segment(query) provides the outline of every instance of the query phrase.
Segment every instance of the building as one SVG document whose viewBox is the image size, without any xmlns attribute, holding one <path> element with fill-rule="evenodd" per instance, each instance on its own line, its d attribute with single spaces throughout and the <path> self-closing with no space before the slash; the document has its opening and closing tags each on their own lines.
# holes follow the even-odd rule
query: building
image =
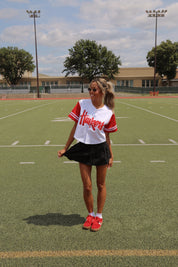
<svg viewBox="0 0 178 267">
<path fill-rule="evenodd" d="M 149 67 L 131 68 L 124 68 L 120 67 L 119 72 L 112 81 L 113 84 L 122 87 L 131 87 L 150 88 L 154 86 L 154 68 Z M 42 74 L 39 74 L 39 85 L 41 89 L 49 88 L 53 87 L 54 88 L 58 88 L 56 87 L 62 88 L 62 86 L 66 87 L 79 85 L 83 83 L 80 77 L 78 76 L 67 76 L 69 77 L 61 76 L 63 77 L 55 76 L 50 76 Z M 19 83 L 20 86 L 23 87 L 35 88 L 37 83 L 36 78 L 37 77 L 32 76 L 32 73 L 26 72 L 23 77 Z M 166 80 L 164 76 L 162 79 L 157 75 L 156 76 L 156 86 L 159 86 L 166 85 Z M 172 80 L 170 82 L 169 86 L 178 87 L 178 69 L 177 72 L 176 77 Z M 7 83 L 4 81 L 2 76 L 0 76 L 0 87 L 8 87 Z M 89 83 L 89 81 L 85 80 L 83 82 L 85 83 Z"/>
</svg>

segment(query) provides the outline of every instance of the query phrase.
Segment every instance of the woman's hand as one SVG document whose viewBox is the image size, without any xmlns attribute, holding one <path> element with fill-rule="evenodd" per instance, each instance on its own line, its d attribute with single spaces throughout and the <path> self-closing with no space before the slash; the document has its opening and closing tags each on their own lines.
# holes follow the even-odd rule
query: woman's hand
<svg viewBox="0 0 178 267">
<path fill-rule="evenodd" d="M 64 149 L 63 149 L 59 151 L 58 152 L 58 156 L 59 158 L 63 156 L 63 155 L 66 151 L 65 147 Z"/>
<path fill-rule="evenodd" d="M 108 167 L 108 169 L 112 167 L 113 163 L 113 158 L 112 156 L 109 160 Z"/>
</svg>

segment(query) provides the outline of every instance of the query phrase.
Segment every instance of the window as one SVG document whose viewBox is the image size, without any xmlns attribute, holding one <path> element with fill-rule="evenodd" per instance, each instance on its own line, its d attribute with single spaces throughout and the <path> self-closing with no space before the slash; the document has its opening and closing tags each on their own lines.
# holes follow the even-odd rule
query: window
<svg viewBox="0 0 178 267">
<path fill-rule="evenodd" d="M 117 86 L 120 86 L 120 80 L 117 80 Z"/>
<path fill-rule="evenodd" d="M 115 85 L 120 86 L 134 87 L 133 86 L 133 80 L 121 80 L 123 81 L 117 80 L 117 84 Z"/>
<path fill-rule="evenodd" d="M 80 85 L 82 83 L 78 81 L 71 81 L 70 84 L 73 85 Z"/>
</svg>

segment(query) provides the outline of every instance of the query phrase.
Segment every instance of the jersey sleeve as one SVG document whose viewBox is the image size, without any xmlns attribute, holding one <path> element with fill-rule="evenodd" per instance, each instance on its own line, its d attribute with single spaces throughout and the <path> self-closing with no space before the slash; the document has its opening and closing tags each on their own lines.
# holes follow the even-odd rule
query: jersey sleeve
<svg viewBox="0 0 178 267">
<path fill-rule="evenodd" d="M 115 114 L 112 114 L 111 118 L 109 122 L 109 123 L 104 126 L 104 131 L 107 132 L 116 132 L 118 128 L 117 127 L 116 121 Z"/>
<path fill-rule="evenodd" d="M 78 102 L 74 108 L 72 110 L 68 116 L 70 118 L 76 122 L 78 122 L 80 114 L 81 106 L 80 108 L 80 103 Z"/>
</svg>

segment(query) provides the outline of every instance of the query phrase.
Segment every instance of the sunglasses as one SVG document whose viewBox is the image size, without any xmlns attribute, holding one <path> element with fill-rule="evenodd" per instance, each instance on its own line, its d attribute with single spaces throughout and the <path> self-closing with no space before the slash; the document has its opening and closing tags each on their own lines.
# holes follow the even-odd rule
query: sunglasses
<svg viewBox="0 0 178 267">
<path fill-rule="evenodd" d="M 95 89 L 88 88 L 89 93 L 91 91 L 96 92 L 98 90 L 94 88 Z"/>
</svg>

